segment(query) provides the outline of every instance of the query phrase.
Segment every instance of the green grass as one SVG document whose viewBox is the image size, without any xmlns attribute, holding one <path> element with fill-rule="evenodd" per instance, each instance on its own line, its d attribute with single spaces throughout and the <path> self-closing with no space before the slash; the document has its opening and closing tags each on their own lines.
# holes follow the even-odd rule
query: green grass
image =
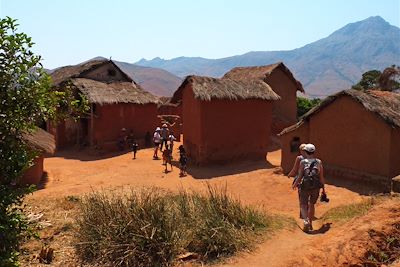
<svg viewBox="0 0 400 267">
<path fill-rule="evenodd" d="M 369 198 L 369 199 L 361 201 L 362 202 L 345 205 L 342 205 L 331 209 L 323 215 L 322 219 L 325 221 L 336 222 L 346 222 L 353 218 L 358 217 L 364 215 L 376 204 L 377 200 L 377 199 L 373 198 Z"/>
<path fill-rule="evenodd" d="M 189 252 L 196 254 L 201 261 L 210 261 L 231 255 L 240 250 L 251 249 L 257 240 L 265 235 L 292 223 L 288 218 L 280 216 L 266 215 L 256 208 L 242 205 L 239 200 L 232 198 L 227 192 L 226 186 L 221 188 L 208 186 L 206 194 L 182 191 L 175 193 L 157 188 L 150 188 L 138 190 L 133 190 L 129 193 L 115 192 L 99 192 L 90 194 L 82 198 L 80 203 L 81 211 L 77 219 L 76 248 L 82 260 L 99 264 L 114 266 L 169 266 L 175 263 L 179 255 Z"/>
</svg>

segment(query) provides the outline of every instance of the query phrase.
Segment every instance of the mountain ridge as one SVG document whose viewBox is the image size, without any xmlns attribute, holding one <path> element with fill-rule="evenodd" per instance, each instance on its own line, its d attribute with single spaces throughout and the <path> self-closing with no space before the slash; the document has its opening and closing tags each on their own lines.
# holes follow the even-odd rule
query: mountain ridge
<svg viewBox="0 0 400 267">
<path fill-rule="evenodd" d="M 162 68 L 180 77 L 192 74 L 219 77 L 234 67 L 266 65 L 281 61 L 285 63 L 294 74 L 304 85 L 307 94 L 317 96 L 325 96 L 350 87 L 359 80 L 364 72 L 373 69 L 382 69 L 394 64 L 400 65 L 400 28 L 391 25 L 379 16 L 373 16 L 361 21 L 350 23 L 332 33 L 326 37 L 292 50 L 274 51 L 251 51 L 244 54 L 218 59 L 210 59 L 198 57 L 181 57 L 165 60 L 158 57 L 151 60 L 140 59 L 135 65 Z"/>
</svg>

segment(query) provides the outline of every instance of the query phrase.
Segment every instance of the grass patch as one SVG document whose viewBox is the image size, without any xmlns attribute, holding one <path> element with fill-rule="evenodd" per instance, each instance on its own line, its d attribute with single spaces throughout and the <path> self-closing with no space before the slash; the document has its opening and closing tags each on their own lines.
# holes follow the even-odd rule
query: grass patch
<svg viewBox="0 0 400 267">
<path fill-rule="evenodd" d="M 81 211 L 77 220 L 77 231 L 76 236 L 78 241 L 76 248 L 82 260 L 112 266 L 169 266 L 173 264 L 184 254 L 196 255 L 200 261 L 211 261 L 224 256 L 229 256 L 240 250 L 250 249 L 261 234 L 281 228 L 289 222 L 279 217 L 265 215 L 257 209 L 242 205 L 238 200 L 234 199 L 228 195 L 226 186 L 222 188 L 209 187 L 206 194 L 183 191 L 174 193 L 156 188 L 133 190 L 129 193 L 115 192 L 108 193 L 104 192 L 92 193 L 81 199 L 80 206 Z"/>
<path fill-rule="evenodd" d="M 350 220 L 350 219 L 364 215 L 377 203 L 377 199 L 373 198 L 369 198 L 369 199 L 361 201 L 362 202 L 352 204 L 344 205 L 339 206 L 331 209 L 324 214 L 322 218 L 324 221 L 337 222 L 345 222 Z"/>
</svg>

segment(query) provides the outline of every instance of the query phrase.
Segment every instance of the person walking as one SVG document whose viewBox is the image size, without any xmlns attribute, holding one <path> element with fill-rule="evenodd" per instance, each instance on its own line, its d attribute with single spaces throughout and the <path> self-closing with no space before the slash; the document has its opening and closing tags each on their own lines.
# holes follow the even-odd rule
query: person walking
<svg viewBox="0 0 400 267">
<path fill-rule="evenodd" d="M 174 142 L 176 139 L 172 131 L 171 131 L 168 137 L 169 144 L 171 152 L 172 150 L 173 152 Z"/>
<path fill-rule="evenodd" d="M 160 151 L 162 151 L 163 147 L 164 143 L 166 147 L 168 139 L 169 134 L 169 130 L 167 124 L 164 123 L 162 126 L 160 134 L 161 134 L 161 140 Z"/>
<path fill-rule="evenodd" d="M 324 189 L 325 182 L 322 161 L 314 156 L 314 153 L 316 149 L 313 144 L 306 144 L 304 147 L 305 155 L 305 159 L 300 161 L 298 177 L 292 187 L 294 189 L 298 188 L 299 192 L 299 196 L 302 218 L 303 216 L 304 228 L 304 232 L 308 232 L 313 230 L 312 222 L 314 218 L 315 210 L 315 205 L 319 197 L 320 187 L 325 195 L 325 187 Z"/>
<path fill-rule="evenodd" d="M 294 177 L 294 179 L 292 183 L 292 186 L 296 181 L 296 180 L 298 177 L 300 163 L 304 158 L 305 160 L 305 154 L 304 147 L 307 145 L 304 143 L 299 146 L 299 153 L 300 153 L 296 158 L 293 166 L 291 170 L 288 174 L 287 176 L 290 178 L 290 177 Z M 303 219 L 302 216 L 301 211 L 301 207 L 299 207 L 299 215 L 301 219 Z M 300 198 L 300 194 L 297 195 L 299 195 L 299 200 Z M 299 193 L 299 191 L 297 192 Z"/>
<path fill-rule="evenodd" d="M 136 156 L 139 145 L 134 138 L 132 141 L 132 145 L 133 159 L 136 159 Z"/>
<path fill-rule="evenodd" d="M 157 127 L 155 132 L 154 133 L 153 138 L 154 146 L 154 150 L 153 159 L 159 159 L 158 156 L 158 150 L 160 145 L 161 139 L 160 131 L 161 131 L 160 127 Z"/>
<path fill-rule="evenodd" d="M 187 159 L 186 152 L 182 144 L 181 146 L 180 144 L 179 148 L 179 152 L 180 156 L 179 159 L 180 173 L 180 177 L 182 177 L 186 176 L 187 172 Z"/>
</svg>

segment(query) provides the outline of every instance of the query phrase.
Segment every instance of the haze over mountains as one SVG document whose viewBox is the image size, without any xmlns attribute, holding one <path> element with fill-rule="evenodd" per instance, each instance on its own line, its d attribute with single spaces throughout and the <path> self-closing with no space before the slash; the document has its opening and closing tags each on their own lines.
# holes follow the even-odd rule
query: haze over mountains
<svg viewBox="0 0 400 267">
<path fill-rule="evenodd" d="M 336 31 L 327 37 L 294 50 L 284 51 L 263 51 L 251 52 L 241 55 L 218 59 L 207 59 L 199 57 L 180 57 L 169 60 L 157 58 L 150 60 L 143 59 L 134 64 L 146 67 L 161 68 L 182 78 L 191 74 L 219 77 L 234 67 L 241 66 L 250 66 L 265 65 L 283 61 L 294 74 L 296 78 L 302 82 L 307 94 L 322 97 L 344 89 L 347 89 L 361 78 L 362 73 L 368 70 L 375 69 L 381 70 L 393 64 L 400 65 L 400 28 L 391 25 L 380 17 L 376 16 L 368 18 L 362 21 L 351 23 Z M 163 83 L 163 78 L 152 76 L 143 69 L 143 82 L 149 79 L 153 80 L 154 84 Z M 135 72 L 135 68 L 124 62 L 124 67 Z M 167 83 L 172 84 L 178 80 L 169 77 Z M 169 89 L 165 89 L 162 94 L 166 96 Z M 169 95 L 178 87 L 176 87 Z"/>
</svg>

